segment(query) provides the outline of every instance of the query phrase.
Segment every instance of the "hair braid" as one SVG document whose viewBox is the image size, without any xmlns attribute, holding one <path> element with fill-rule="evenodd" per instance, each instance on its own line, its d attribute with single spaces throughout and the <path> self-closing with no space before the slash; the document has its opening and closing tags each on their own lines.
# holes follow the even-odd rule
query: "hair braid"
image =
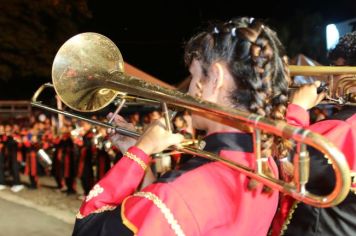
<svg viewBox="0 0 356 236">
<path fill-rule="evenodd" d="M 271 101 L 272 107 L 272 111 L 269 117 L 275 120 L 281 120 L 285 121 L 285 116 L 287 108 L 288 96 L 288 89 L 290 81 L 289 71 L 287 65 L 287 61 L 282 55 L 274 58 L 275 68 L 281 68 L 278 70 L 274 70 L 274 80 L 272 80 L 273 97 Z M 293 142 L 278 136 L 274 136 L 274 156 L 279 159 L 287 157 L 293 148 Z M 280 162 L 280 170 L 282 178 L 289 181 L 293 173 L 293 165 L 289 161 Z M 281 44 L 277 37 L 275 32 L 266 27 L 265 31 L 268 38 L 269 38 L 273 48 L 277 48 L 279 43 Z"/>
<path fill-rule="evenodd" d="M 247 89 L 250 93 L 249 110 L 262 116 L 278 120 L 285 120 L 286 107 L 288 99 L 288 76 L 286 64 L 282 57 L 282 53 L 279 49 L 281 44 L 272 30 L 258 23 L 247 29 L 243 27 L 239 30 L 243 38 L 247 39 L 250 44 L 249 57 L 249 61 L 254 73 L 249 77 L 245 77 L 244 83 Z M 287 156 L 292 147 L 291 142 L 270 134 L 264 133 L 261 136 L 262 149 L 261 152 L 262 157 L 267 157 L 274 156 L 278 158 L 282 158 Z M 262 162 L 262 167 L 265 174 L 273 177 L 273 174 L 266 162 Z M 249 184 L 249 188 L 254 188 L 258 182 L 252 179 Z M 271 188 L 264 188 L 265 192 L 270 192 Z M 281 171 L 285 172 L 286 167 Z"/>
<path fill-rule="evenodd" d="M 288 95 L 287 94 L 289 81 L 289 77 L 286 62 L 283 57 L 284 53 L 282 45 L 273 31 L 259 22 L 247 17 L 243 17 L 221 24 L 215 24 L 206 32 L 200 33 L 187 44 L 185 56 L 186 65 L 190 65 L 193 59 L 200 60 L 202 65 L 203 73 L 207 74 L 207 71 L 211 64 L 217 61 L 221 61 L 225 62 L 236 83 L 236 92 L 231 92 L 231 97 L 234 101 L 236 108 L 245 110 L 256 113 L 264 117 L 271 118 L 277 120 L 285 120 L 285 115 Z M 266 133 L 262 133 L 262 157 L 269 157 L 273 156 L 278 158 L 285 157 L 291 148 L 291 144 L 281 138 Z M 273 174 L 267 162 L 263 162 L 264 173 L 273 177 Z"/>
</svg>

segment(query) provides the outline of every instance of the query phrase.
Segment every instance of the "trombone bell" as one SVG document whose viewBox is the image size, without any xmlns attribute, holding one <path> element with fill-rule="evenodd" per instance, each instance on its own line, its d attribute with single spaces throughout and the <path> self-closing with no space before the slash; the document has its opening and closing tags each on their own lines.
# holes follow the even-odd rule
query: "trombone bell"
<svg viewBox="0 0 356 236">
<path fill-rule="evenodd" d="M 123 73 L 124 69 L 123 59 L 119 50 L 113 42 L 105 36 L 95 33 L 82 33 L 71 38 L 60 48 L 55 57 L 52 68 L 52 79 L 56 92 L 60 98 L 66 105 L 74 110 L 84 112 L 92 112 L 97 111 L 105 107 L 114 100 L 118 92 L 107 88 L 103 88 L 101 82 L 115 72 Z"/>
</svg>

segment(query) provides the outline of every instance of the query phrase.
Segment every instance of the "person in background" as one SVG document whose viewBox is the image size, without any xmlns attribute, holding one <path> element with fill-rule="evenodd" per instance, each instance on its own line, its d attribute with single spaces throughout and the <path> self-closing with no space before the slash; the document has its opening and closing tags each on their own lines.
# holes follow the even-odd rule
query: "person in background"
<svg viewBox="0 0 356 236">
<path fill-rule="evenodd" d="M 5 124 L 5 129 L 6 141 L 4 142 L 5 152 L 5 159 L 8 159 L 10 163 L 11 168 L 11 172 L 13 179 L 13 184 L 11 188 L 11 191 L 16 192 L 18 192 L 24 189 L 24 185 L 22 183 L 21 185 L 18 157 L 18 143 L 14 138 L 15 134 L 13 133 L 14 131 L 12 125 L 8 124 L 6 126 Z"/>
<path fill-rule="evenodd" d="M 80 154 L 79 158 L 78 163 L 77 177 L 80 178 L 82 187 L 83 187 L 84 195 L 88 195 L 90 191 L 90 190 L 94 185 L 95 180 L 94 177 L 93 165 L 94 161 L 94 157 L 96 153 L 96 148 L 93 143 L 93 139 L 95 134 L 92 125 L 87 122 L 81 122 L 82 132 L 83 137 L 81 149 L 80 147 Z"/>
<path fill-rule="evenodd" d="M 29 178 L 30 185 L 28 186 L 32 189 L 36 189 L 40 186 L 39 185 L 38 166 L 37 153 L 40 147 L 39 141 L 38 138 L 37 133 L 32 128 L 32 135 L 30 139 L 25 142 L 24 143 L 27 149 L 26 156 L 26 164 L 24 172 L 24 174 L 28 176 Z"/>
<path fill-rule="evenodd" d="M 193 139 L 194 137 L 195 139 L 195 130 L 192 125 L 192 120 L 191 113 L 187 110 L 185 110 L 183 114 L 183 117 L 187 123 L 187 127 L 186 128 L 187 132 L 191 134 Z"/>
<path fill-rule="evenodd" d="M 189 141 L 193 141 L 193 135 L 188 130 L 188 123 L 185 119 L 185 115 L 183 114 L 179 114 L 174 117 L 173 122 L 176 134 L 177 133 L 179 133 L 183 135 L 185 140 Z M 179 166 L 187 161 L 191 158 L 191 155 L 182 153 L 175 153 L 171 155 L 172 163 L 172 169 L 179 168 Z"/>
<path fill-rule="evenodd" d="M 173 120 L 174 128 L 175 128 L 175 132 L 183 134 L 183 136 L 187 139 L 191 139 L 193 138 L 192 133 L 188 132 L 187 127 L 188 129 L 188 124 L 183 115 L 179 114 L 181 115 L 176 115 Z"/>
<path fill-rule="evenodd" d="M 352 185 L 350 191 L 345 200 L 336 206 L 325 208 L 318 208 L 297 201 L 285 195 L 281 200 L 281 204 L 274 220 L 271 233 L 272 236 L 278 235 L 299 236 L 313 236 L 320 235 L 331 236 L 340 235 L 347 236 L 356 235 L 356 223 L 355 219 L 356 211 L 356 130 L 356 106 L 349 105 L 345 105 L 336 113 L 325 120 L 317 122 L 311 125 L 305 124 L 310 130 L 321 134 L 332 142 L 345 156 L 352 174 Z M 319 195 L 327 195 L 334 189 L 335 183 L 335 179 L 333 167 L 328 162 L 324 155 L 313 148 L 309 148 L 310 161 L 311 163 L 309 180 L 307 186 L 307 190 L 312 193 Z M 356 31 L 347 34 L 340 38 L 339 42 L 334 49 L 329 52 L 328 56 L 333 65 L 343 65 L 356 66 Z M 304 117 L 308 121 L 309 114 L 307 110 L 312 106 L 306 105 L 311 101 L 316 100 L 318 86 L 308 85 L 299 89 L 294 96 L 292 103 L 300 107 L 300 117 Z"/>
<path fill-rule="evenodd" d="M 6 189 L 5 180 L 5 146 L 4 144 L 6 140 L 5 129 L 4 125 L 2 124 L 0 124 L 0 191 Z"/>
<path fill-rule="evenodd" d="M 310 122 L 311 124 L 325 119 L 327 118 L 327 116 L 324 110 L 318 107 L 312 107 L 314 108 L 310 109 L 310 115 L 311 119 L 310 117 L 311 122 Z"/>
<path fill-rule="evenodd" d="M 96 151 L 96 182 L 100 180 L 107 172 L 111 167 L 111 159 L 110 157 L 109 150 L 111 146 L 108 134 L 106 129 L 102 127 L 98 127 L 98 133 L 95 138 L 96 142 L 95 141 Z"/>
<path fill-rule="evenodd" d="M 140 119 L 140 114 L 139 112 L 135 112 L 129 115 L 129 123 L 131 123 L 136 127 L 134 128 L 138 131 L 136 132 L 142 132 L 143 130 L 143 126 Z"/>
<path fill-rule="evenodd" d="M 61 175 L 64 180 L 65 186 L 66 188 L 62 189 L 69 195 L 77 193 L 76 192 L 76 185 L 75 181 L 76 177 L 76 167 L 75 163 L 76 163 L 74 152 L 74 143 L 72 138 L 70 134 L 71 130 L 71 128 L 67 126 L 62 129 L 62 132 L 60 141 L 57 147 L 57 159 L 59 159 L 61 164 L 60 170 L 62 171 Z"/>
<path fill-rule="evenodd" d="M 329 52 L 328 56 L 330 60 L 332 65 L 337 66 L 356 66 L 356 31 L 348 33 L 341 37 L 338 43 L 334 49 Z M 356 87 L 353 81 L 353 86 L 349 87 L 345 92 L 348 92 L 348 94 L 339 94 L 350 101 L 356 104 Z M 344 74 L 342 75 L 334 76 L 334 82 L 333 87 L 337 87 L 339 81 L 343 78 L 347 77 L 355 79 L 355 75 L 353 74 L 350 75 Z M 343 91 L 338 90 L 338 93 L 342 93 Z"/>
<path fill-rule="evenodd" d="M 155 121 L 156 120 L 160 119 L 162 117 L 161 112 L 157 110 L 154 110 L 150 112 L 149 115 L 149 122 L 151 123 Z"/>
</svg>

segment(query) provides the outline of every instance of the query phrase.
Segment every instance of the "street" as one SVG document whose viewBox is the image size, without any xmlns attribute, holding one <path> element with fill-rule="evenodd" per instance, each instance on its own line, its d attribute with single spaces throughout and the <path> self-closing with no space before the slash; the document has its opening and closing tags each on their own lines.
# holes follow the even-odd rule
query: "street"
<svg viewBox="0 0 356 236">
<path fill-rule="evenodd" d="M 28 207 L 23 205 L 14 203 L 0 198 L 0 236 L 17 236 L 21 235 L 32 236 L 49 236 L 47 235 L 56 236 L 61 236 L 70 235 L 73 229 L 72 225 L 65 222 L 47 214 L 41 212 L 33 208 Z"/>
<path fill-rule="evenodd" d="M 24 235 L 29 236 L 70 236 L 72 233 L 76 214 L 82 201 L 78 199 L 78 195 L 71 195 L 69 196 L 55 188 L 55 183 L 52 177 L 43 176 L 39 179 L 41 186 L 35 190 L 30 189 L 27 187 L 20 192 L 14 193 L 10 190 L 11 184 L 10 180 L 6 189 L 0 191 L 0 236 L 20 236 Z M 28 180 L 27 176 L 21 175 L 21 182 L 28 186 Z"/>
</svg>

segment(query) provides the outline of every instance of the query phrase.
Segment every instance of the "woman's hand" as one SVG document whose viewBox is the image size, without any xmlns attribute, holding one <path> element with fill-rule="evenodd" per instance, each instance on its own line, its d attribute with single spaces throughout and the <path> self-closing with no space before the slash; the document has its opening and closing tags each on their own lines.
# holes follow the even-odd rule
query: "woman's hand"
<svg viewBox="0 0 356 236">
<path fill-rule="evenodd" d="M 139 139 L 135 145 L 142 150 L 148 155 L 160 152 L 173 145 L 178 146 L 184 139 L 183 135 L 179 134 L 174 134 L 166 129 L 164 118 L 160 118 L 160 119 L 155 121 L 148 127 L 144 133 Z"/>
<path fill-rule="evenodd" d="M 135 144 L 137 140 L 134 138 L 117 133 L 113 133 L 110 137 L 111 142 L 122 152 L 120 153 L 125 153 L 127 150 L 129 148 Z M 127 122 L 122 116 L 118 115 L 116 115 L 113 120 L 114 124 L 120 127 L 128 130 L 135 131 L 135 128 L 133 124 Z M 107 117 L 109 120 L 113 115 L 113 113 L 109 113 Z M 112 133 L 110 129 L 107 133 Z"/>
<path fill-rule="evenodd" d="M 321 84 L 321 82 L 320 81 L 316 81 L 313 83 L 304 85 L 299 88 L 292 94 L 291 99 L 291 104 L 295 104 L 298 105 L 306 110 L 308 110 L 320 103 L 324 98 L 327 94 L 325 92 L 317 93 L 317 90 Z"/>
</svg>

